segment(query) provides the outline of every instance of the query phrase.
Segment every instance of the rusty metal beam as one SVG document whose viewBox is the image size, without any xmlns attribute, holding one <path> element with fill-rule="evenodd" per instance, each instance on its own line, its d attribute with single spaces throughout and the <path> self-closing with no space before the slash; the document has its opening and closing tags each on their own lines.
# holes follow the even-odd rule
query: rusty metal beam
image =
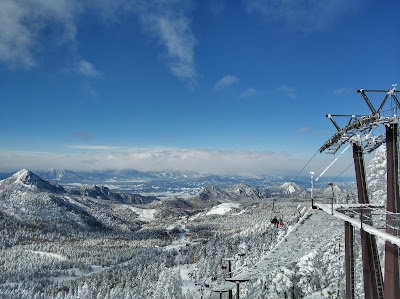
<svg viewBox="0 0 400 299">
<path fill-rule="evenodd" d="M 353 299 L 355 298 L 354 289 L 354 240 L 353 227 L 350 223 L 346 221 L 345 224 L 345 258 L 346 280 L 346 299 Z"/>
<path fill-rule="evenodd" d="M 399 200 L 398 171 L 399 164 L 398 163 L 398 123 L 394 123 L 386 126 L 386 141 L 387 163 L 387 211 L 397 213 L 400 211 Z M 384 295 L 385 299 L 399 299 L 399 257 L 398 246 L 386 241 L 385 246 L 385 282 Z M 393 223 L 391 218 L 387 216 L 386 223 L 386 231 L 393 234 L 392 227 Z"/>
<path fill-rule="evenodd" d="M 382 298 L 382 292 L 383 282 L 379 259 L 377 255 L 377 248 L 375 236 L 369 234 L 363 230 L 361 230 L 361 240 L 362 256 L 363 268 L 364 290 L 365 299 L 378 299 Z M 369 201 L 367 191 L 365 170 L 363 152 L 362 146 L 356 143 L 353 143 L 353 156 L 355 168 L 358 194 L 358 200 L 360 204 L 369 204 Z"/>
<path fill-rule="evenodd" d="M 358 197 L 358 202 L 361 204 L 369 204 L 369 201 L 367 191 L 365 172 L 363 153 L 363 151 L 362 146 L 357 144 L 358 143 L 353 143 L 352 145 L 353 151 L 353 155 L 355 170 L 357 187 Z"/>
</svg>

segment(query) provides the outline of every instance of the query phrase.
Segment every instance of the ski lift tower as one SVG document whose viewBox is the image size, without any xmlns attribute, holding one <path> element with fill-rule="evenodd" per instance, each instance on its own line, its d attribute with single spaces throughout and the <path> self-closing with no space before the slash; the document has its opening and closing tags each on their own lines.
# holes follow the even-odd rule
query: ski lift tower
<svg viewBox="0 0 400 299">
<path fill-rule="evenodd" d="M 369 205 L 363 154 L 372 152 L 382 144 L 386 142 L 387 156 L 387 199 L 386 232 L 396 236 L 391 217 L 388 217 L 388 213 L 400 213 L 400 208 L 398 178 L 398 126 L 399 120 L 397 112 L 400 106 L 397 96 L 397 91 L 395 83 L 390 90 L 356 90 L 362 95 L 372 114 L 362 116 L 358 115 L 327 115 L 338 131 L 318 151 L 335 154 L 344 143 L 350 142 L 353 147 L 353 156 L 356 175 L 359 205 Z M 363 263 L 364 288 L 365 298 L 394 299 L 400 298 L 399 289 L 399 253 L 398 246 L 387 241 L 385 245 L 385 285 L 383 289 L 383 281 L 376 244 L 375 236 L 366 232 L 365 230 L 361 230 L 361 236 Z M 353 225 L 345 220 L 345 236 L 346 246 L 345 250 L 346 262 L 346 299 L 354 298 L 354 257 L 352 245 L 353 241 L 352 237 Z M 368 97 L 369 93 L 384 93 L 385 97 L 377 110 Z M 350 117 L 347 125 L 341 128 L 333 117 Z M 375 134 L 375 129 L 382 127 L 386 127 L 386 134 Z M 389 99 L 391 100 L 391 109 L 386 111 L 382 110 Z M 372 221 L 368 219 L 367 224 L 373 225 Z M 389 111 L 389 116 L 383 115 Z"/>
</svg>

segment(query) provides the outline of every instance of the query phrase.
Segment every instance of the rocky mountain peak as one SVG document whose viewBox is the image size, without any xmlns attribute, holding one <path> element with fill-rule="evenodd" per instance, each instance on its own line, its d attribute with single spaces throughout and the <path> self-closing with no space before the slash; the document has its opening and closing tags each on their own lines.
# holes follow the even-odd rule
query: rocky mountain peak
<svg viewBox="0 0 400 299">
<path fill-rule="evenodd" d="M 243 183 L 235 185 L 226 188 L 223 190 L 229 193 L 233 194 L 239 197 L 249 198 L 256 199 L 260 199 L 266 197 L 260 190 L 247 184 Z"/>
<path fill-rule="evenodd" d="M 296 192 L 301 191 L 302 188 L 297 184 L 292 182 L 284 182 L 280 187 L 282 193 L 285 194 L 291 194 Z"/>
<path fill-rule="evenodd" d="M 38 190 L 43 191 L 47 190 L 56 191 L 60 192 L 65 190 L 60 186 L 56 185 L 44 180 L 40 177 L 29 170 L 23 169 L 14 174 L 10 177 L 0 182 L 1 186 L 10 186 L 14 187 L 21 186 L 34 190 Z"/>
</svg>

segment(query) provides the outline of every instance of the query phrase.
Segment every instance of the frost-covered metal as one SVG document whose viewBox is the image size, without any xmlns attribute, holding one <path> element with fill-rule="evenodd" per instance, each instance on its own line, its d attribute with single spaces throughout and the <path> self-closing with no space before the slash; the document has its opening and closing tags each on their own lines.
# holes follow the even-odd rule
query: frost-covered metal
<svg viewBox="0 0 400 299">
<path fill-rule="evenodd" d="M 348 142 L 353 145 L 353 155 L 357 181 L 359 204 L 364 205 L 369 203 L 366 185 L 363 153 L 370 153 L 387 141 L 387 211 L 383 214 L 385 219 L 375 222 L 373 221 L 371 211 L 358 207 L 360 210 L 359 221 L 356 225 L 360 224 L 363 261 L 364 291 L 365 298 L 394 299 L 399 298 L 399 250 L 400 238 L 398 238 L 398 221 L 393 222 L 393 213 L 397 217 L 400 210 L 398 171 L 398 128 L 399 118 L 397 112 L 400 106 L 397 96 L 396 84 L 389 90 L 358 90 L 371 111 L 370 115 L 360 116 L 351 115 L 348 124 L 341 129 L 333 117 L 346 116 L 350 115 L 326 115 L 338 131 L 318 150 L 325 153 L 335 154 L 341 146 Z M 385 251 L 385 288 L 384 288 L 375 237 L 384 235 L 386 240 Z M 353 298 L 354 270 L 352 265 L 346 264 L 346 298 Z M 376 110 L 366 93 L 385 93 L 385 97 Z M 350 223 L 355 224 L 344 212 L 348 210 L 335 211 L 345 222 L 345 228 L 349 229 Z M 346 262 L 349 263 L 352 255 L 352 246 L 346 243 Z M 378 225 L 385 222 L 391 226 L 386 226 L 385 232 L 380 232 L 374 227 L 374 223 Z M 383 126 L 387 129 L 385 133 L 376 134 L 376 129 Z M 390 110 L 382 110 L 390 97 L 391 101 Z M 349 233 L 346 229 L 346 242 L 350 242 Z M 330 213 L 334 214 L 332 206 Z M 366 215 L 370 219 L 363 219 Z"/>
<path fill-rule="evenodd" d="M 398 123 L 399 120 L 397 112 L 400 106 L 397 96 L 396 84 L 394 84 L 391 90 L 365 90 L 361 89 L 356 91 L 362 95 L 372 114 L 366 115 L 327 114 L 326 117 L 330 119 L 330 120 L 338 131 L 320 147 L 319 151 L 320 153 L 325 152 L 331 154 L 335 154 L 345 143 L 354 142 L 362 144 L 363 152 L 370 153 L 387 141 L 386 140 L 384 133 L 376 134 L 375 129 L 383 125 L 387 125 L 391 123 Z M 374 93 L 385 93 L 385 97 L 380 104 L 378 110 L 374 107 L 367 95 L 369 92 Z M 342 128 L 338 125 L 334 117 L 344 117 L 349 118 L 347 125 Z M 389 97 L 391 100 L 391 106 L 388 110 L 383 110 L 388 103 Z"/>
</svg>

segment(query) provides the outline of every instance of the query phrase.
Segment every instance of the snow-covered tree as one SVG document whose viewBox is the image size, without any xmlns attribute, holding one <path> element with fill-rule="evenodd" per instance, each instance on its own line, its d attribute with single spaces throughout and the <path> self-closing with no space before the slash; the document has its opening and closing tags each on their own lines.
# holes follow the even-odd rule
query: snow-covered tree
<svg viewBox="0 0 400 299">
<path fill-rule="evenodd" d="M 171 298 L 172 299 L 183 299 L 182 290 L 182 282 L 179 270 L 179 268 L 168 268 L 163 270 L 160 274 L 158 281 L 155 286 L 155 290 L 152 298 L 157 299 Z"/>
<path fill-rule="evenodd" d="M 387 178 L 386 149 L 386 145 L 382 145 L 375 151 L 375 155 L 370 161 L 367 168 L 367 187 L 369 194 L 369 198 L 370 202 L 376 204 L 385 205 L 387 200 L 386 196 L 387 192 L 386 193 Z"/>
</svg>

